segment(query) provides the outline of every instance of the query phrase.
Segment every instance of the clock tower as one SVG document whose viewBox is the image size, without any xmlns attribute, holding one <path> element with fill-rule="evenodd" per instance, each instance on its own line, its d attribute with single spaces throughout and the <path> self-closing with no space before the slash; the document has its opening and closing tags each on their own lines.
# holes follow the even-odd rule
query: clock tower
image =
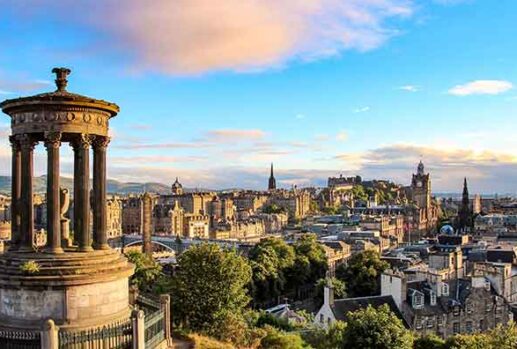
<svg viewBox="0 0 517 349">
<path fill-rule="evenodd" d="M 431 204 L 431 183 L 429 174 L 425 172 L 424 165 L 421 160 L 417 168 L 417 173 L 412 175 L 411 189 L 412 197 L 412 201 L 416 203 L 420 208 L 429 208 Z"/>
</svg>

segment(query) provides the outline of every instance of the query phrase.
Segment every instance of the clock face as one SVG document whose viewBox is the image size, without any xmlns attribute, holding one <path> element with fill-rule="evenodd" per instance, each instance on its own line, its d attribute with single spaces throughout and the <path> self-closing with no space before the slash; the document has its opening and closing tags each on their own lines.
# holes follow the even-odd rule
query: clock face
<svg viewBox="0 0 517 349">
<path fill-rule="evenodd" d="M 416 187 L 420 187 L 418 188 L 422 187 L 422 182 L 421 181 L 417 181 L 416 185 L 418 186 Z"/>
</svg>

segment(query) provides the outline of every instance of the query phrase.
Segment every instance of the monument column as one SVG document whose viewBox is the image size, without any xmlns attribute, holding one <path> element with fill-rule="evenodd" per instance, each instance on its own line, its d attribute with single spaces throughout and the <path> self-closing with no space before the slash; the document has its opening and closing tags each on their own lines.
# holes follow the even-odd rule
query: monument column
<svg viewBox="0 0 517 349">
<path fill-rule="evenodd" d="M 93 210 L 93 216 L 94 222 L 93 226 L 94 244 L 94 248 L 98 250 L 110 249 L 107 240 L 107 227 L 106 180 L 106 149 L 109 143 L 110 139 L 109 137 L 97 137 L 93 142 L 94 169 L 93 172 L 93 191 L 94 195 Z"/>
<path fill-rule="evenodd" d="M 16 136 L 10 136 L 9 138 L 12 148 L 12 170 L 11 175 L 12 175 L 11 198 L 11 242 L 12 240 L 11 251 L 19 247 L 20 239 L 20 228 L 19 209 L 21 194 L 21 151 L 19 143 Z"/>
<path fill-rule="evenodd" d="M 47 150 L 47 227 L 47 238 L 46 251 L 52 253 L 64 253 L 61 245 L 60 214 L 60 178 L 60 166 L 59 157 L 61 141 L 61 132 L 49 132 L 45 134 L 45 146 Z"/>
<path fill-rule="evenodd" d="M 87 134 L 80 134 L 72 143 L 74 154 L 74 238 L 78 245 L 79 251 L 84 252 L 88 252 L 94 250 L 91 246 L 90 227 L 89 221 L 90 213 L 89 190 L 89 150 L 91 142 L 91 137 Z"/>
<path fill-rule="evenodd" d="M 34 251 L 34 218 L 33 195 L 33 154 L 34 148 L 37 143 L 29 134 L 22 134 L 19 139 L 21 150 L 21 192 L 19 205 L 20 223 L 20 244 L 19 251 Z"/>
</svg>

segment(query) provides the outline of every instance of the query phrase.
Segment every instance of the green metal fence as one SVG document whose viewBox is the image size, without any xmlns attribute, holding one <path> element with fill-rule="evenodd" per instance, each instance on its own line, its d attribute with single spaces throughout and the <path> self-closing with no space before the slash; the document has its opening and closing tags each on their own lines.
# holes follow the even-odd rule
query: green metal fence
<svg viewBox="0 0 517 349">
<path fill-rule="evenodd" d="M 40 332 L 16 331 L 12 331 L 0 329 L 0 348 L 5 349 L 39 349 L 41 346 Z"/>
<path fill-rule="evenodd" d="M 131 349 L 133 341 L 133 329 L 131 319 L 100 328 L 78 332 L 69 332 L 59 331 L 59 349 Z"/>
</svg>

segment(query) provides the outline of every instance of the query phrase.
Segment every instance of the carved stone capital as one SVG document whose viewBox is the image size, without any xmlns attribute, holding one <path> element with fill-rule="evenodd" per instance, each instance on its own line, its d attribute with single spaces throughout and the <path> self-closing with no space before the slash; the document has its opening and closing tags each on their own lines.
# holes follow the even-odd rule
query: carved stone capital
<svg viewBox="0 0 517 349">
<path fill-rule="evenodd" d="M 82 149 L 87 150 L 89 149 L 91 145 L 93 140 L 95 137 L 88 134 L 80 134 L 71 142 L 71 146 L 72 146 L 74 150 Z"/>
<path fill-rule="evenodd" d="M 95 149 L 102 148 L 107 148 L 107 147 L 110 142 L 111 138 L 106 136 L 107 137 L 96 136 L 94 140 L 93 141 L 93 146 Z"/>
<path fill-rule="evenodd" d="M 31 135 L 27 134 L 22 134 L 16 136 L 22 150 L 28 150 L 32 151 L 38 143 Z"/>
<path fill-rule="evenodd" d="M 47 149 L 52 148 L 56 149 L 60 147 L 61 143 L 62 133 L 60 132 L 45 132 L 45 146 Z"/>
<path fill-rule="evenodd" d="M 20 150 L 20 144 L 17 136 L 15 135 L 10 135 L 9 137 L 9 141 L 13 150 L 17 151 Z"/>
</svg>

